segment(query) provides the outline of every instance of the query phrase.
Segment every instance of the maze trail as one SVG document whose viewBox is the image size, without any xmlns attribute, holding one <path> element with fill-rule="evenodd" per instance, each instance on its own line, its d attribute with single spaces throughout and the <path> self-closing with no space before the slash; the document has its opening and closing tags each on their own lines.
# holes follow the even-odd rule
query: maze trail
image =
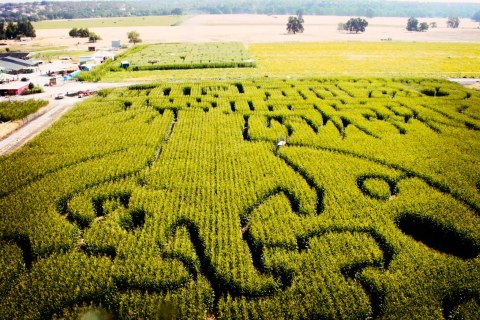
<svg viewBox="0 0 480 320">
<path fill-rule="evenodd" d="M 469 306 L 479 306 L 478 290 L 461 281 L 472 279 L 480 249 L 477 237 L 439 219 L 430 211 L 406 210 L 401 206 L 416 201 L 414 192 L 408 203 L 402 196 L 414 182 L 464 205 L 478 219 L 480 208 L 474 197 L 467 196 L 447 177 L 445 182 L 419 169 L 390 160 L 369 150 L 351 149 L 350 142 L 366 138 L 372 150 L 381 145 L 396 130 L 407 141 L 421 129 L 425 137 L 448 135 L 450 129 L 465 133 L 470 140 L 479 127 L 468 103 L 477 97 L 440 88 L 430 97 L 422 81 L 407 85 L 399 80 L 390 88 L 386 82 L 326 81 L 280 81 L 259 79 L 232 83 L 158 85 L 105 92 L 104 98 L 117 100 L 126 117 L 117 119 L 115 124 L 137 118 L 136 110 L 150 110 L 142 121 L 150 124 L 166 112 L 173 115 L 161 142 L 149 149 L 149 159 L 136 168 L 126 168 L 92 182 L 77 185 L 56 199 L 57 211 L 79 231 L 79 242 L 77 246 L 38 255 L 34 250 L 36 235 L 23 233 L 2 234 L 1 240 L 19 246 L 26 269 L 25 279 L 40 266 L 74 254 L 90 263 L 109 266 L 100 272 L 111 284 L 98 284 L 98 291 L 84 291 L 70 295 L 54 293 L 68 298 L 50 304 L 46 299 L 37 303 L 41 316 L 47 318 L 81 305 L 101 305 L 117 314 L 124 295 L 139 293 L 163 298 L 193 287 L 205 302 L 207 317 L 255 315 L 245 311 L 256 304 L 258 317 L 279 316 L 295 293 L 308 294 L 308 281 L 348 284 L 350 295 L 336 296 L 337 288 L 330 288 L 314 297 L 302 297 L 308 301 L 331 294 L 334 301 L 353 299 L 355 294 L 362 295 L 369 317 L 396 316 L 409 309 L 408 303 L 417 304 L 419 285 L 406 283 L 417 276 L 428 299 L 419 301 L 434 315 L 440 304 L 446 319 Z M 325 180 L 332 173 L 324 171 L 332 154 L 345 156 L 346 164 L 356 158 L 372 165 L 352 178 L 351 188 L 364 200 L 344 205 L 340 196 L 333 202 L 330 188 L 350 179 Z M 47 176 L 126 151 L 125 147 L 93 154 L 55 166 L 28 178 L 0 194 L 0 201 L 15 196 L 17 192 L 35 186 Z M 252 176 L 266 181 L 248 181 L 249 172 L 242 171 L 242 152 L 258 153 L 260 168 L 247 167 L 261 172 Z M 195 139 L 190 145 L 198 144 L 209 134 L 219 134 L 207 142 L 213 145 L 199 148 L 186 155 L 175 151 L 191 141 L 179 141 L 178 136 Z M 140 265 L 158 268 L 138 279 L 122 271 L 137 259 L 143 259 Z M 217 215 L 214 219 L 237 219 L 236 230 L 216 234 L 214 228 L 232 228 L 226 223 L 215 225 L 201 210 Z M 349 246 L 353 239 L 362 239 L 350 245 L 360 251 L 358 255 L 338 260 L 338 256 L 349 250 L 336 251 L 334 240 Z M 426 253 L 435 258 L 435 268 L 414 261 L 403 271 L 403 263 Z M 333 257 L 323 267 L 303 273 L 303 267 L 325 257 Z M 356 217 L 364 213 L 357 203 L 370 203 L 372 215 L 367 219 Z M 309 317 L 334 317 L 326 308 L 313 310 Z M 21 287 L 14 287 L 1 298 L 22 294 Z M 136 253 L 125 252 L 126 248 L 150 244 Z M 449 263 L 465 268 L 450 276 Z M 444 109 L 435 101 L 459 103 L 462 98 L 461 106 L 453 104 Z M 276 235 L 271 235 L 287 218 L 292 220 Z M 279 131 L 286 145 L 275 148 Z M 278 168 L 261 167 L 262 161 L 274 162 Z M 404 103 L 410 97 L 422 98 L 421 103 Z M 178 175 L 181 182 L 168 184 L 170 176 Z M 219 200 L 236 199 L 216 209 Z M 193 131 L 189 134 L 176 133 L 179 127 Z M 231 259 L 222 257 L 224 250 L 232 250 Z M 343 261 L 330 270 L 327 266 L 331 261 Z M 398 273 L 398 288 L 390 284 Z M 171 166 L 181 163 L 184 173 Z M 270 219 L 275 219 L 278 212 L 278 222 L 268 226 Z M 397 210 L 387 216 L 385 207 Z M 222 126 L 232 126 L 233 130 L 218 130 Z M 412 246 L 416 240 L 428 247 Z M 331 308 L 339 318 L 345 313 Z M 349 217 L 344 208 L 355 208 Z M 102 240 L 93 239 L 99 234 L 108 236 Z M 232 270 L 224 267 L 218 260 L 225 261 Z M 327 276 L 343 280 L 328 282 Z M 405 300 L 390 300 L 395 294 Z M 254 197 L 243 197 L 248 193 L 256 192 Z M 446 287 L 444 283 L 454 283 L 456 287 Z M 186 206 L 199 205 L 194 211 Z M 172 273 L 166 266 L 179 269 Z M 233 243 L 241 249 L 227 247 Z"/>
</svg>

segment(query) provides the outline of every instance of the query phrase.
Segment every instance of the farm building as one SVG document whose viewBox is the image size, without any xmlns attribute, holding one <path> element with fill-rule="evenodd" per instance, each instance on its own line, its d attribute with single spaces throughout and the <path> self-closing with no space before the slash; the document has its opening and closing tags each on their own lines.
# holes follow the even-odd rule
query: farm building
<svg viewBox="0 0 480 320">
<path fill-rule="evenodd" d="M 31 73 L 34 71 L 35 67 L 35 63 L 30 62 L 30 61 L 8 56 L 4 57 L 0 57 L 0 67 L 4 72 L 12 74 Z"/>
<path fill-rule="evenodd" d="M 30 53 L 28 52 L 8 52 L 6 53 L 0 53 L 0 58 L 9 57 L 13 57 L 19 59 L 25 60 L 29 59 L 27 58 Z"/>
<path fill-rule="evenodd" d="M 0 87 L 0 96 L 15 95 L 20 95 L 24 92 L 23 91 L 27 90 L 29 85 L 28 83 L 20 82 L 11 82 L 9 83 L 1 84 Z"/>
</svg>

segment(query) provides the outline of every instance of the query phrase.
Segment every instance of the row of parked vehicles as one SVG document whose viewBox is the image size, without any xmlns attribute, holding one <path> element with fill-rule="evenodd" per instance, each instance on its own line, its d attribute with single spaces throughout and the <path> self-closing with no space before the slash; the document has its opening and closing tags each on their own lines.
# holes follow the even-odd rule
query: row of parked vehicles
<svg viewBox="0 0 480 320">
<path fill-rule="evenodd" d="M 70 92 L 71 93 L 67 92 L 66 94 L 60 93 L 55 97 L 55 99 L 60 100 L 65 98 L 65 96 L 72 97 L 76 96 L 79 98 L 80 98 L 92 95 L 95 91 L 85 90 L 86 91 Z"/>
</svg>

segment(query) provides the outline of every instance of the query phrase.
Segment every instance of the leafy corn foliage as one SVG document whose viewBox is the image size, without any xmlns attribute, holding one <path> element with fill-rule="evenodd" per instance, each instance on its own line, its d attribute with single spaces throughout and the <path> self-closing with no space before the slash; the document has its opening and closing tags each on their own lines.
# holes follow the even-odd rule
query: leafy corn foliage
<svg viewBox="0 0 480 320">
<path fill-rule="evenodd" d="M 30 99 L 26 101 L 12 101 L 14 102 L 6 101 L 0 102 L 0 122 L 4 122 L 21 119 L 35 112 L 42 107 L 46 106 L 48 103 L 47 101 L 41 100 Z"/>
<path fill-rule="evenodd" d="M 242 67 L 250 67 L 254 66 L 254 62 L 245 48 L 242 43 L 233 42 L 231 43 L 172 43 L 148 45 L 140 45 L 133 48 L 124 54 L 124 58 L 130 62 L 132 71 L 151 70 L 188 69 Z"/>
<path fill-rule="evenodd" d="M 1 250 L 0 319 L 77 318 L 82 315 L 109 314 L 117 318 L 238 319 L 402 319 L 411 318 L 438 319 L 461 316 L 478 316 L 480 289 L 480 195 L 478 187 L 480 179 L 480 94 L 442 80 L 368 79 L 332 79 L 216 81 L 153 84 L 106 90 L 77 106 L 51 128 L 16 153 L 0 159 L 0 246 Z"/>
</svg>

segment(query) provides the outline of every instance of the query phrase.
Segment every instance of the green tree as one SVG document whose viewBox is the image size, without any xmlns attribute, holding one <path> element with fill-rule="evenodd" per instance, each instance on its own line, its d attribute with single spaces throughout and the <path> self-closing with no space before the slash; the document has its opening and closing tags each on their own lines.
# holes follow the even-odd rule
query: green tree
<svg viewBox="0 0 480 320">
<path fill-rule="evenodd" d="M 69 32 L 69 36 L 72 37 L 78 37 L 78 30 L 76 27 L 72 29 Z"/>
<path fill-rule="evenodd" d="M 89 36 L 93 33 L 89 31 L 88 28 L 74 28 L 69 31 L 69 36 L 74 37 L 84 38 L 91 37 Z"/>
<path fill-rule="evenodd" d="M 101 40 L 102 38 L 98 35 L 92 32 L 90 32 L 89 37 L 89 41 L 92 42 L 96 42 L 97 40 Z"/>
<path fill-rule="evenodd" d="M 419 24 L 419 25 L 418 31 L 422 31 L 420 32 L 427 31 L 429 28 L 429 26 L 427 22 L 423 22 Z"/>
<path fill-rule="evenodd" d="M 458 28 L 460 23 L 460 19 L 457 17 L 449 17 L 447 23 L 447 27 L 450 28 Z"/>
<path fill-rule="evenodd" d="M 12 22 L 9 22 L 7 25 L 5 33 L 7 39 L 13 39 L 17 37 L 18 32 L 17 25 Z"/>
<path fill-rule="evenodd" d="M 0 23 L 0 40 L 2 40 L 6 39 L 5 28 L 5 23 L 1 22 Z"/>
<path fill-rule="evenodd" d="M 406 29 L 409 31 L 418 31 L 419 26 L 418 25 L 419 23 L 417 19 L 413 17 L 412 17 L 408 19 L 407 24 L 407 25 Z"/>
<path fill-rule="evenodd" d="M 34 28 L 30 21 L 25 19 L 22 19 L 24 20 L 18 22 L 17 25 L 17 37 L 22 36 L 28 37 L 32 37 L 32 38 L 36 37 L 36 33 Z"/>
<path fill-rule="evenodd" d="M 129 40 L 129 43 L 133 43 L 134 44 L 142 42 L 142 38 L 141 40 L 139 33 L 136 31 L 132 31 L 127 33 L 127 36 Z"/>
<path fill-rule="evenodd" d="M 351 19 L 347 21 L 348 22 L 344 24 L 344 30 L 351 32 L 355 32 L 356 33 L 360 32 L 364 32 L 367 26 L 368 26 L 368 22 L 364 19 L 360 18 L 351 18 Z"/>
<path fill-rule="evenodd" d="M 90 31 L 89 32 L 88 28 L 83 28 L 78 29 L 78 37 L 86 38 L 89 37 Z"/>
<path fill-rule="evenodd" d="M 288 20 L 287 27 L 288 34 L 289 33 L 293 33 L 293 34 L 297 33 L 301 33 L 304 31 L 303 22 L 304 24 L 303 16 L 299 15 L 297 16 L 290 16 Z"/>
<path fill-rule="evenodd" d="M 174 15 L 182 15 L 183 13 L 182 9 L 180 8 L 176 8 L 172 10 L 171 9 L 171 14 Z"/>
</svg>

